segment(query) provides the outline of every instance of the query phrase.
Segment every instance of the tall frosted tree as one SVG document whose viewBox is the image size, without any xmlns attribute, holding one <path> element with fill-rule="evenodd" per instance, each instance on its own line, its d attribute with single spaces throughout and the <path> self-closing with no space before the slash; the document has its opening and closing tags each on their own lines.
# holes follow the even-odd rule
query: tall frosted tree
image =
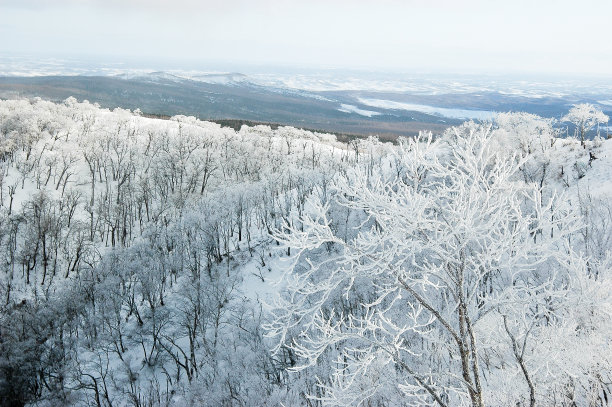
<svg viewBox="0 0 612 407">
<path fill-rule="evenodd" d="M 367 177 L 364 168 L 337 180 L 335 199 L 329 202 L 312 202 L 312 213 L 302 219 L 304 231 L 286 227 L 276 238 L 294 249 L 294 262 L 285 275 L 286 293 L 276 304 L 273 321 L 267 326 L 270 335 L 277 338 L 276 351 L 290 351 L 301 361 L 292 369 L 300 370 L 329 361 L 328 378 L 320 377 L 319 388 L 310 396 L 330 405 L 354 405 L 370 398 L 400 393 L 407 406 L 428 404 L 481 406 L 494 399 L 494 391 L 489 386 L 505 368 L 489 364 L 491 355 L 505 354 L 504 364 L 522 365 L 521 355 L 510 330 L 517 318 L 526 321 L 534 336 L 545 312 L 552 313 L 576 266 L 573 254 L 564 247 L 567 235 L 576 229 L 575 219 L 558 197 L 543 202 L 538 186 L 521 181 L 518 172 L 523 160 L 501 155 L 490 137 L 490 127 L 471 123 L 452 130 L 436 142 L 431 137 L 401 141 L 397 158 L 403 170 Z M 360 225 L 352 235 L 337 233 L 332 217 L 334 205 L 350 209 Z M 522 378 L 527 399 L 536 399 L 531 371 L 523 364 Z M 488 336 L 506 321 L 508 339 L 493 343 Z"/>
</svg>

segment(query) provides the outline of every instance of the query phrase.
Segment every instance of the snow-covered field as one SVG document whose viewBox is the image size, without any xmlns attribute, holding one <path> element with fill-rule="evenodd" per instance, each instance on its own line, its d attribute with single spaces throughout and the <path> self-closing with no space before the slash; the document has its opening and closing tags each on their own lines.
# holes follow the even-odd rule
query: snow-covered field
<svg viewBox="0 0 612 407">
<path fill-rule="evenodd" d="M 358 101 L 365 105 L 380 108 L 386 109 L 414 111 L 450 118 L 468 120 L 466 119 L 485 120 L 492 120 L 497 114 L 497 112 L 477 110 L 461 109 L 455 109 L 438 107 L 425 105 L 398 102 L 394 101 L 377 99 L 361 98 Z"/>
<path fill-rule="evenodd" d="M 378 115 L 382 114 L 381 113 L 374 111 L 362 109 L 360 109 L 354 105 L 342 104 L 338 110 L 342 112 L 349 113 L 355 113 L 363 116 L 370 117 Z"/>
<path fill-rule="evenodd" d="M 166 66 L 157 64 L 155 68 L 149 68 L 142 62 L 133 66 L 123 62 L 119 63 L 55 58 L 32 58 L 25 56 L 3 55 L 0 59 L 0 76 L 20 76 L 24 77 L 58 75 L 117 76 L 128 78 L 150 76 L 156 79 L 162 71 L 176 78 L 223 84 L 249 83 L 273 88 L 311 92 L 351 91 L 389 92 L 422 95 L 472 94 L 496 92 L 502 95 L 520 96 L 529 99 L 583 97 L 602 95 L 609 97 L 612 93 L 612 86 L 609 78 L 537 77 L 529 78 L 507 75 L 437 75 L 414 73 L 386 73 L 382 72 L 329 70 L 308 71 L 268 68 L 244 67 L 244 72 L 237 73 L 234 66 L 229 70 L 223 67 L 179 69 L 171 65 Z M 610 106 L 610 101 L 604 97 L 593 101 L 605 106 Z"/>
</svg>

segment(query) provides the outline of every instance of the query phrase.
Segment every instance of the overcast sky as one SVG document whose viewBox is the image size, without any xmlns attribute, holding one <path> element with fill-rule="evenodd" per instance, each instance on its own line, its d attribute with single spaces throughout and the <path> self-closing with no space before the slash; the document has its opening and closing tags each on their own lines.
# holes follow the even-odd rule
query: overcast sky
<svg viewBox="0 0 612 407">
<path fill-rule="evenodd" d="M 199 0 L 0 0 L 0 52 L 7 54 L 29 54 L 35 56 L 122 58 L 199 62 L 205 68 L 206 63 L 257 64 L 313 67 L 364 68 L 395 71 L 480 72 L 540 72 L 612 75 L 612 0 L 404 0 L 308 0 L 227 0 L 221 1 Z"/>
</svg>

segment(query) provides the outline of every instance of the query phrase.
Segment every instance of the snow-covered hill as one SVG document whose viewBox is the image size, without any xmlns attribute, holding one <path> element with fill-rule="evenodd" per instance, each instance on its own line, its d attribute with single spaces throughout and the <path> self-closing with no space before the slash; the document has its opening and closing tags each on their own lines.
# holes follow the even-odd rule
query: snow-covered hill
<svg viewBox="0 0 612 407">
<path fill-rule="evenodd" d="M 183 115 L 160 121 L 123 109 L 108 110 L 70 98 L 60 105 L 36 99 L 0 101 L 0 404 L 125 406 L 130 405 L 419 405 L 514 405 L 567 403 L 603 405 L 610 396 L 612 317 L 610 251 L 612 240 L 612 141 L 599 138 L 589 142 L 559 137 L 550 120 L 519 113 L 497 115 L 493 123 L 467 123 L 438 135 L 427 134 L 392 145 L 372 137 L 342 144 L 333 136 L 288 127 L 244 126 L 238 131 Z M 353 105 L 343 109 L 365 115 Z"/>
</svg>

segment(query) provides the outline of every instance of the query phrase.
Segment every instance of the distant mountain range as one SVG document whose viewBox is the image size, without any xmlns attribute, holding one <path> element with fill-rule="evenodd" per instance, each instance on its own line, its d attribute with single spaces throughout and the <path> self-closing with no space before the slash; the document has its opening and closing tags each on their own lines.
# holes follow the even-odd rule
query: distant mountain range
<svg viewBox="0 0 612 407">
<path fill-rule="evenodd" d="M 73 96 L 80 100 L 88 100 L 109 108 L 119 107 L 140 110 L 146 113 L 158 115 L 192 115 L 202 119 L 225 120 L 243 120 L 251 122 L 274 123 L 324 131 L 362 135 L 378 135 L 383 139 L 414 135 L 423 129 L 438 132 L 467 119 L 488 120 L 498 112 L 509 111 L 525 111 L 547 117 L 561 118 L 573 103 L 589 102 L 597 104 L 605 113 L 612 114 L 612 88 L 597 86 L 568 81 L 565 86 L 561 84 L 483 79 L 480 84 L 475 77 L 462 81 L 440 78 L 414 77 L 387 79 L 368 76 L 345 76 L 338 74 L 281 75 L 186 71 L 151 71 L 135 70 L 95 72 L 83 71 L 79 74 L 47 75 L 41 69 L 32 77 L 18 70 L 9 72 L 0 70 L 0 98 L 25 97 L 37 97 L 57 101 Z"/>
</svg>

